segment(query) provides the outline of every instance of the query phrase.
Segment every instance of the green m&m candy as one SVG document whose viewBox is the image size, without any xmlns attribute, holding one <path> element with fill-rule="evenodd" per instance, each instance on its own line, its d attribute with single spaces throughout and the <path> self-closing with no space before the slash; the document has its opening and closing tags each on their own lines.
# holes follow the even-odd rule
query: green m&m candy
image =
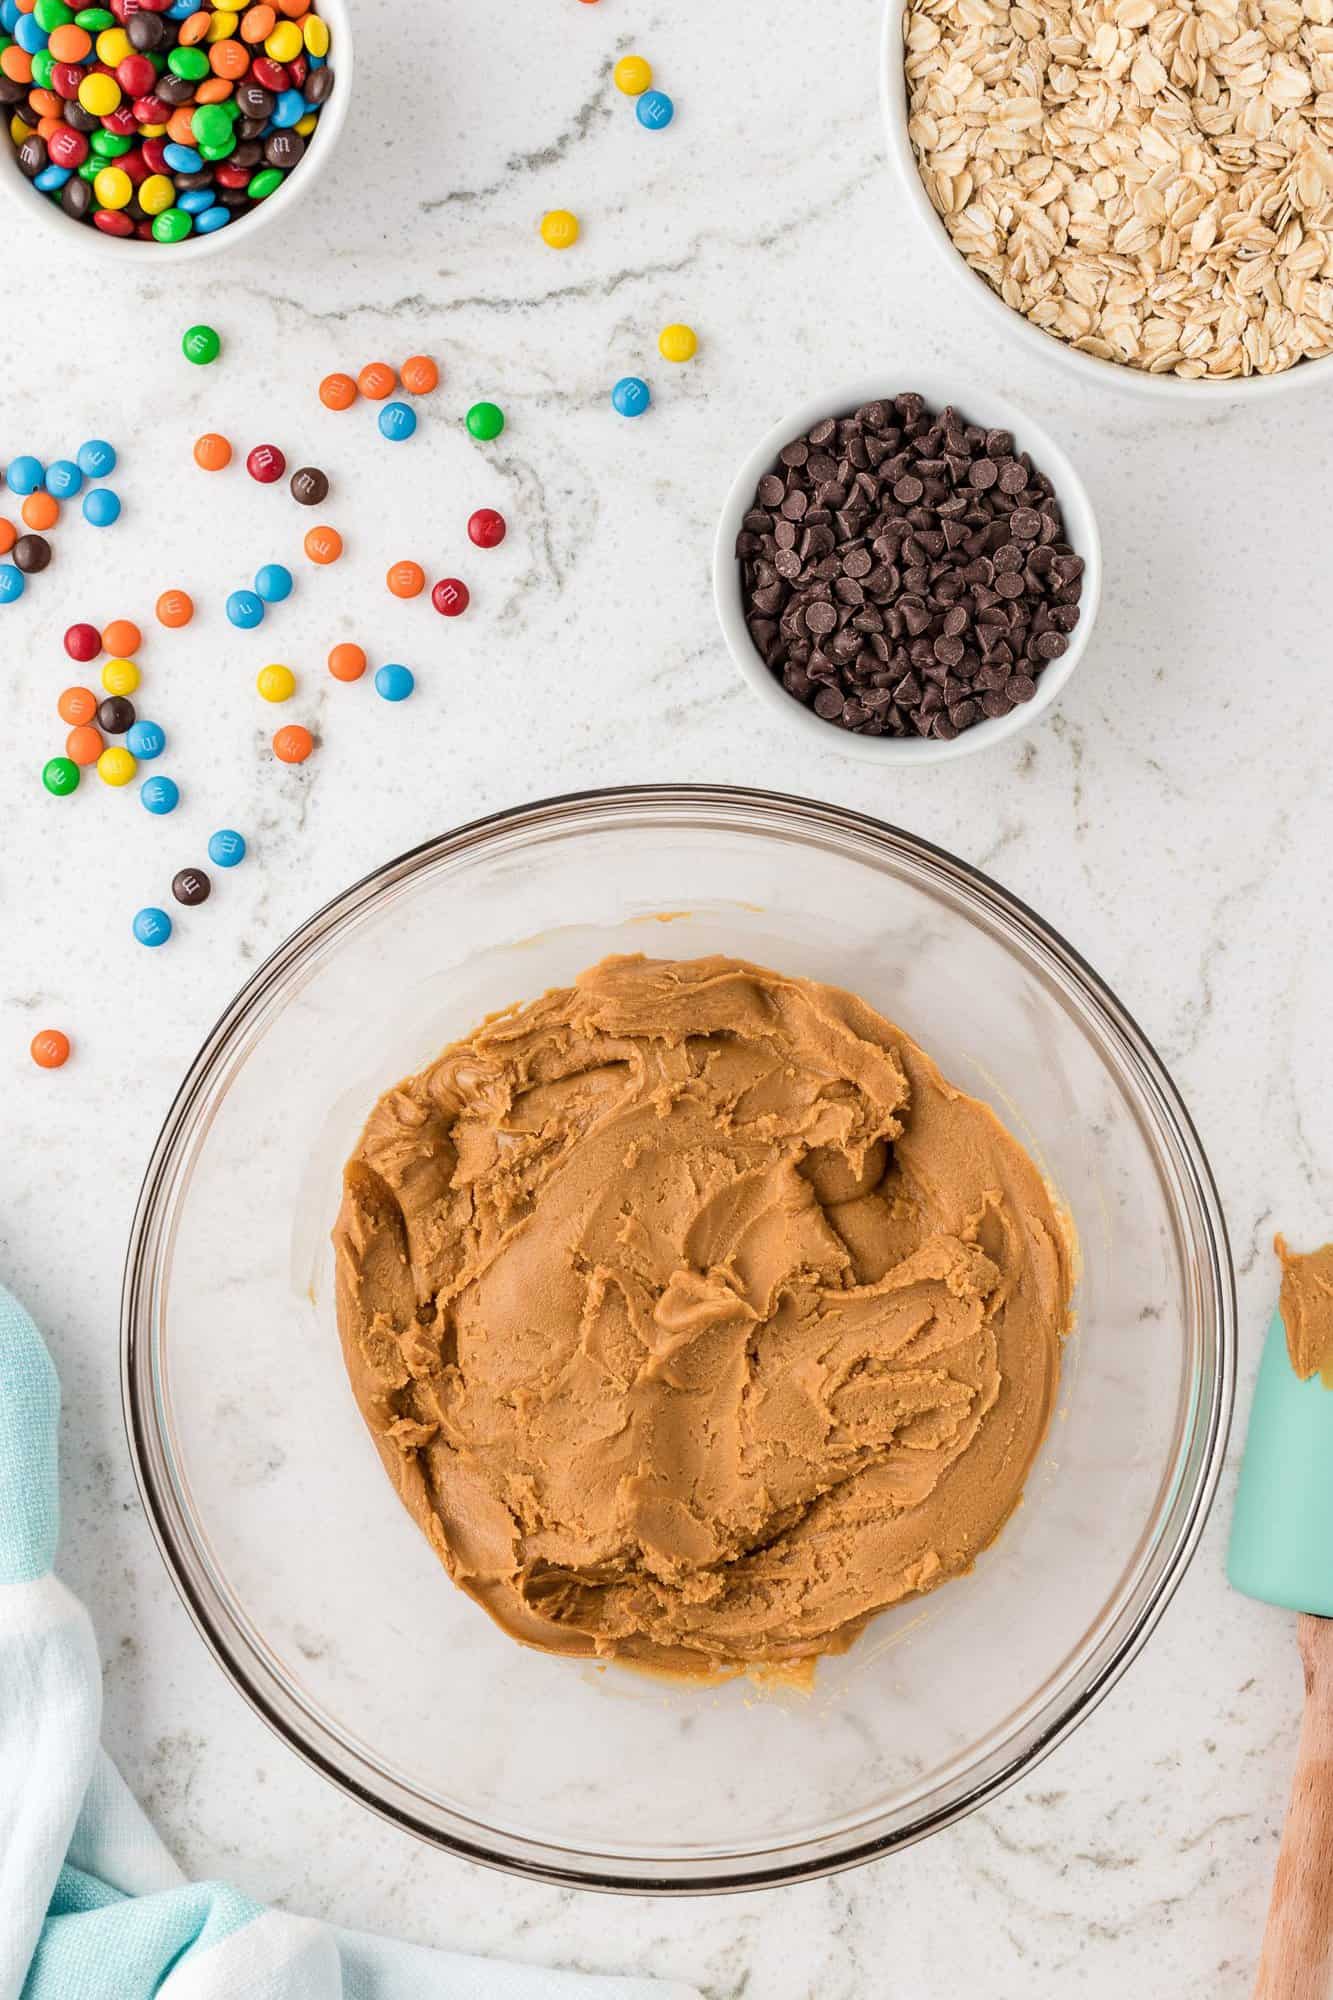
<svg viewBox="0 0 1333 2000">
<path fill-rule="evenodd" d="M 47 89 L 51 87 L 55 64 L 47 49 L 41 49 L 31 57 L 33 82 L 40 88 Z"/>
<path fill-rule="evenodd" d="M 73 10 L 62 0 L 37 0 L 32 12 L 35 22 L 48 35 L 57 27 L 70 24 L 74 18 Z"/>
<path fill-rule="evenodd" d="M 235 141 L 233 129 L 234 113 L 224 104 L 207 104 L 194 107 L 191 120 L 194 142 L 199 151 L 209 157 L 205 149 L 225 146 L 230 150 L 234 149 Z"/>
<path fill-rule="evenodd" d="M 154 240 L 160 243 L 171 244 L 182 241 L 191 234 L 193 226 L 192 219 L 189 214 L 174 206 L 161 211 L 153 218 L 151 227 Z"/>
<path fill-rule="evenodd" d="M 116 25 L 116 16 L 107 8 L 94 6 L 81 9 L 74 15 L 75 23 L 89 33 L 96 34 Z"/>
<path fill-rule="evenodd" d="M 183 338 L 182 347 L 185 357 L 195 365 L 208 365 L 217 359 L 221 349 L 221 340 L 216 330 L 206 324 L 201 323 L 189 328 Z M 165 214 L 169 215 L 180 211 L 167 210 Z"/>
<path fill-rule="evenodd" d="M 43 768 L 42 781 L 48 791 L 58 797 L 67 796 L 76 790 L 80 781 L 79 766 L 69 757 L 58 756 L 50 759 Z"/>
<path fill-rule="evenodd" d="M 281 170 L 274 168 L 265 168 L 255 174 L 247 184 L 247 193 L 254 201 L 263 201 L 273 194 L 282 183 L 285 177 Z"/>
<path fill-rule="evenodd" d="M 484 401 L 471 406 L 467 413 L 466 422 L 468 430 L 473 437 L 481 441 L 491 441 L 500 435 L 505 425 L 505 418 L 501 409 L 493 403 Z"/>
<path fill-rule="evenodd" d="M 210 58 L 195 46 L 173 48 L 167 59 L 169 69 L 181 79 L 195 82 L 202 81 L 211 74 Z"/>
</svg>

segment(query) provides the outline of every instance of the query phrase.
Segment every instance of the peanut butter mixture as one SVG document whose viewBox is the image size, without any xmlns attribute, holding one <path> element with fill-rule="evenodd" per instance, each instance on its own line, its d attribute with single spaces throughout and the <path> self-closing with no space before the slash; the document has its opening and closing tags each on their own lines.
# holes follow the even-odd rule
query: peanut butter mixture
<svg viewBox="0 0 1333 2000">
<path fill-rule="evenodd" d="M 565 988 L 494 1018 L 379 1100 L 350 1163 L 335 1233 L 340 1334 L 354 1391 L 392 1480 L 453 1579 L 518 1640 L 555 1653 L 616 1658 L 682 1673 L 807 1661 L 848 1646 L 876 1611 L 968 1571 L 1017 1505 L 1052 1409 L 1072 1286 L 1071 1241 L 1040 1172 L 988 1108 L 953 1088 L 909 1037 L 849 993 L 723 958 L 673 962 L 609 958 Z"/>
<path fill-rule="evenodd" d="M 1302 1381 L 1320 1373 L 1325 1385 L 1333 1389 L 1333 1242 L 1309 1253 L 1292 1253 L 1281 1235 L 1276 1236 L 1274 1246 L 1282 1267 L 1280 1310 L 1286 1332 L 1291 1366 Z"/>
</svg>

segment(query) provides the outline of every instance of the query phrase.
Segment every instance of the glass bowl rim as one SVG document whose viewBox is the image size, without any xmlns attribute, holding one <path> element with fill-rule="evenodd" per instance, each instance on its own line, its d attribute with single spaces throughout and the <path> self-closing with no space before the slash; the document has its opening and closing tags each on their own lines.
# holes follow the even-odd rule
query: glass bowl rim
<svg viewBox="0 0 1333 2000">
<path fill-rule="evenodd" d="M 913 1844 L 989 1802 L 1032 1769 L 1097 1707 L 1144 1645 L 1183 1578 L 1208 1520 L 1225 1456 L 1235 1392 L 1236 1314 L 1234 1275 L 1225 1220 L 1213 1175 L 1192 1120 L 1163 1062 L 1138 1024 L 1080 953 L 1028 905 L 975 867 L 920 836 L 857 810 L 762 788 L 683 782 L 594 788 L 542 798 L 477 818 L 418 844 L 361 877 L 306 919 L 254 970 L 206 1035 L 164 1119 L 144 1176 L 128 1241 L 121 1300 L 122 1414 L 141 1504 L 172 1583 L 215 1662 L 257 1715 L 304 1761 L 381 1818 L 446 1852 L 511 1874 L 570 1887 L 628 1894 L 698 1895 L 776 1887 L 833 1874 Z M 804 830 L 820 826 L 906 859 L 1017 933 L 1031 958 L 1052 960 L 1117 1047 L 1141 1105 L 1147 1100 L 1175 1144 L 1199 1217 L 1207 1280 L 1199 1317 L 1211 1331 L 1206 1389 L 1173 1461 L 1176 1475 L 1144 1534 L 1161 1543 L 1135 1588 L 1139 1603 L 1114 1605 L 1037 1719 L 1014 1732 L 1027 1738 L 1007 1759 L 993 1750 L 979 1761 L 994 1768 L 945 1781 L 946 1798 L 890 1831 L 858 1830 L 851 1838 L 805 1834 L 745 1857 L 657 1857 L 646 1863 L 565 1848 L 556 1842 L 484 1828 L 491 1845 L 464 1830 L 477 1824 L 438 1807 L 455 1824 L 444 1830 L 376 1792 L 341 1761 L 332 1731 L 308 1716 L 329 1749 L 304 1734 L 263 1685 L 264 1663 L 211 1592 L 189 1547 L 189 1523 L 169 1498 L 168 1458 L 153 1396 L 154 1302 L 159 1268 L 160 1203 L 195 1132 L 195 1110 L 251 1015 L 311 951 L 370 908 L 385 890 L 505 834 L 539 835 L 569 818 L 674 808 L 743 813 L 749 808 Z"/>
</svg>

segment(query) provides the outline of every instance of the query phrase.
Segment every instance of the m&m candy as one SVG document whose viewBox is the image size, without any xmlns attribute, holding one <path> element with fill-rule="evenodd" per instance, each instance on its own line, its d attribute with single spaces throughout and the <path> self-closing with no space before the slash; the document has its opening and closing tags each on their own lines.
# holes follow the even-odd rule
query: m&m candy
<svg viewBox="0 0 1333 2000">
<path fill-rule="evenodd" d="M 320 385 L 320 399 L 327 408 L 336 411 L 343 411 L 351 407 L 357 399 L 359 393 L 356 381 L 345 373 L 335 372 L 324 378 Z"/>
<path fill-rule="evenodd" d="M 698 347 L 697 337 L 692 328 L 682 323 L 674 323 L 663 329 L 659 336 L 659 351 L 666 361 L 678 364 L 686 362 L 695 356 Z"/>
<path fill-rule="evenodd" d="M 135 939 L 144 946 L 154 948 L 164 945 L 172 935 L 172 920 L 164 910 L 149 905 L 137 912 L 133 920 L 132 928 Z"/>
<path fill-rule="evenodd" d="M 106 746 L 103 737 L 98 729 L 90 725 L 82 725 L 72 728 L 68 733 L 65 746 L 66 754 L 71 760 L 82 768 L 95 765 Z"/>
<path fill-rule="evenodd" d="M 40 461 L 31 455 L 20 455 L 8 463 L 5 474 L 6 482 L 11 492 L 23 498 L 36 491 L 42 485 L 45 475 L 45 470 Z"/>
<path fill-rule="evenodd" d="M 330 488 L 328 476 L 319 467 L 300 467 L 291 477 L 289 489 L 293 498 L 299 505 L 308 506 L 320 505 L 327 498 Z"/>
<path fill-rule="evenodd" d="M 77 789 L 80 779 L 79 767 L 71 758 L 58 756 L 48 760 L 42 771 L 42 782 L 46 789 L 56 797 L 67 796 Z"/>
<path fill-rule="evenodd" d="M 394 703 L 407 699 L 413 692 L 415 684 L 414 676 L 406 666 L 396 663 L 387 663 L 376 672 L 374 683 L 376 691 L 384 700 Z"/>
<path fill-rule="evenodd" d="M 262 565 L 255 578 L 255 590 L 267 605 L 282 602 L 291 596 L 294 586 L 294 579 L 290 570 L 284 565 L 276 563 Z"/>
<path fill-rule="evenodd" d="M 193 867 L 187 867 L 178 871 L 172 881 L 172 894 L 175 900 L 187 907 L 196 907 L 207 900 L 211 892 L 211 881 L 204 870 Z"/>
<path fill-rule="evenodd" d="M 18 600 L 23 594 L 26 584 L 25 576 L 20 569 L 10 564 L 0 564 L 0 604 L 10 603 Z"/>
<path fill-rule="evenodd" d="M 126 733 L 125 744 L 130 753 L 139 761 L 151 761 L 163 753 L 166 741 L 165 733 L 159 724 L 147 720 L 137 719 Z"/>
<path fill-rule="evenodd" d="M 431 393 L 437 388 L 440 378 L 438 365 L 431 356 L 416 355 L 404 362 L 400 371 L 400 375 L 403 388 L 413 395 L 420 396 Z"/>
<path fill-rule="evenodd" d="M 114 696 L 128 696 L 136 691 L 140 683 L 139 670 L 133 661 L 121 658 L 107 660 L 101 671 L 102 684 L 107 694 Z"/>
<path fill-rule="evenodd" d="M 620 379 L 615 385 L 612 392 L 612 403 L 617 412 L 627 418 L 639 417 L 647 410 L 651 402 L 651 393 L 647 383 L 639 377 L 629 376 Z"/>
<path fill-rule="evenodd" d="M 653 72 L 650 64 L 642 57 L 635 55 L 628 55 L 618 59 L 613 71 L 613 77 L 616 87 L 627 96 L 640 97 L 652 84 Z"/>
<path fill-rule="evenodd" d="M 218 433 L 206 433 L 197 440 L 194 447 L 194 459 L 202 469 L 212 472 L 224 469 L 230 464 L 234 452 L 228 439 Z"/>
<path fill-rule="evenodd" d="M 241 589 L 231 593 L 227 598 L 225 607 L 228 620 L 239 629 L 247 630 L 255 628 L 262 623 L 265 613 L 264 600 L 252 590 Z"/>
<path fill-rule="evenodd" d="M 415 433 L 418 423 L 416 412 L 409 405 L 399 401 L 386 403 L 378 419 L 380 433 L 390 441 L 406 441 Z"/>
<path fill-rule="evenodd" d="M 109 488 L 93 488 L 86 493 L 82 502 L 82 512 L 86 520 L 95 527 L 102 528 L 112 525 L 119 517 L 122 510 L 122 504 L 117 494 Z"/>
<path fill-rule="evenodd" d="M 272 747 L 276 757 L 284 763 L 293 764 L 304 763 L 313 752 L 314 740 L 308 729 L 298 724 L 289 724 L 278 730 L 272 740 Z"/>
<path fill-rule="evenodd" d="M 134 777 L 137 767 L 136 759 L 128 749 L 118 745 L 111 745 L 103 752 L 97 763 L 98 776 L 108 785 L 117 788 L 127 785 Z"/>
<path fill-rule="evenodd" d="M 211 836 L 208 843 L 208 856 L 215 866 L 229 868 L 237 865 L 244 859 L 247 849 L 246 842 L 240 833 L 232 829 L 220 829 Z"/>
<path fill-rule="evenodd" d="M 286 458 L 279 448 L 270 444 L 263 444 L 254 448 L 247 456 L 246 468 L 252 478 L 261 483 L 274 483 L 282 478 L 286 470 Z"/>
<path fill-rule="evenodd" d="M 304 540 L 304 548 L 309 559 L 318 565 L 326 566 L 337 561 L 343 553 L 343 541 L 339 532 L 330 526 L 318 526 L 309 531 Z"/>
<path fill-rule="evenodd" d="M 121 618 L 110 621 L 101 634 L 101 647 L 109 654 L 131 659 L 140 649 L 143 642 L 141 630 L 132 620 Z"/>
<path fill-rule="evenodd" d="M 198 366 L 208 365 L 216 361 L 221 351 L 221 338 L 215 329 L 206 324 L 197 324 L 188 329 L 182 339 L 182 350 L 187 360 Z M 198 167 L 190 171 L 199 171 L 202 167 L 202 160 Z"/>
<path fill-rule="evenodd" d="M 92 722 L 97 710 L 98 698 L 91 689 L 81 686 L 74 686 L 64 690 L 58 700 L 57 711 L 61 719 L 73 726 L 83 726 Z"/>
<path fill-rule="evenodd" d="M 46 491 L 58 499 L 70 498 L 79 493 L 84 483 L 84 474 L 76 462 L 69 460 L 59 460 L 48 467 L 45 476 Z"/>
<path fill-rule="evenodd" d="M 421 565 L 411 560 L 402 560 L 392 565 L 387 573 L 386 584 L 391 594 L 404 599 L 411 599 L 421 594 L 425 587 L 426 577 Z"/>
<path fill-rule="evenodd" d="M 86 663 L 98 657 L 103 649 L 101 636 L 97 629 L 90 624 L 83 622 L 71 625 L 65 632 L 63 644 L 69 657 L 81 663 Z"/>
<path fill-rule="evenodd" d="M 190 624 L 194 614 L 194 602 L 187 592 L 180 589 L 170 589 L 159 595 L 156 606 L 156 613 L 159 623 L 169 629 L 178 629 Z"/>
<path fill-rule="evenodd" d="M 108 477 L 117 467 L 117 453 L 110 443 L 102 439 L 89 439 L 79 447 L 76 455 L 79 468 L 87 478 L 100 480 Z"/>
<path fill-rule="evenodd" d="M 175 810 L 180 798 L 179 788 L 172 779 L 164 775 L 149 776 L 140 788 L 140 800 L 146 810 L 157 816 L 164 816 Z"/>
<path fill-rule="evenodd" d="M 452 618 L 461 615 L 467 608 L 470 601 L 470 594 L 467 586 L 462 580 L 455 578 L 444 578 L 436 584 L 432 592 L 432 604 L 441 615 Z"/>
<path fill-rule="evenodd" d="M 505 415 L 498 405 L 484 400 L 473 405 L 467 412 L 466 423 L 469 433 L 478 441 L 492 441 L 500 435 L 505 427 Z"/>
<path fill-rule="evenodd" d="M 343 682 L 352 682 L 359 679 L 365 674 L 368 665 L 366 654 L 360 646 L 350 642 L 342 642 L 332 648 L 328 657 L 328 669 L 333 678 Z"/>
<path fill-rule="evenodd" d="M 661 90 L 649 89 L 639 96 L 636 105 L 636 117 L 641 125 L 652 131 L 662 130 L 672 122 L 675 110 L 673 100 Z"/>
<path fill-rule="evenodd" d="M 60 1029 L 43 1029 L 34 1036 L 30 1044 L 30 1055 L 36 1065 L 45 1069 L 55 1069 L 63 1066 L 68 1060 L 71 1053 L 71 1046 L 68 1036 Z"/>
<path fill-rule="evenodd" d="M 388 364 L 381 362 L 372 362 L 363 367 L 358 374 L 356 386 L 361 394 L 372 400 L 384 400 L 392 393 L 397 381 L 396 373 Z"/>
<path fill-rule="evenodd" d="M 581 233 L 578 217 L 568 210 L 551 210 L 544 215 L 539 227 L 542 239 L 551 248 L 562 250 L 573 246 Z"/>
<path fill-rule="evenodd" d="M 492 548 L 498 546 L 505 538 L 508 529 L 504 517 L 494 509 L 482 508 L 475 511 L 469 518 L 467 529 L 470 540 L 479 548 Z"/>
<path fill-rule="evenodd" d="M 296 681 L 291 669 L 284 665 L 272 664 L 262 668 L 256 679 L 257 691 L 264 700 L 273 703 L 280 703 L 289 699 L 295 691 Z"/>
</svg>

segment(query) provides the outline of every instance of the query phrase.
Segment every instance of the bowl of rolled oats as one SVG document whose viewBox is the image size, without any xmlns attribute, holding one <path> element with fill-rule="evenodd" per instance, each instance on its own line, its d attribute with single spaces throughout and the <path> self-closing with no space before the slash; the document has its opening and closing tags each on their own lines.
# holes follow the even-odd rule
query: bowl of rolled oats
<svg viewBox="0 0 1333 2000">
<path fill-rule="evenodd" d="M 978 303 L 1030 345 L 1062 357 L 1085 377 L 1182 402 L 1271 393 L 1312 383 L 1315 362 L 1333 354 L 1333 0 L 909 0 L 886 0 L 881 70 L 889 150 L 909 205 Z"/>
</svg>

